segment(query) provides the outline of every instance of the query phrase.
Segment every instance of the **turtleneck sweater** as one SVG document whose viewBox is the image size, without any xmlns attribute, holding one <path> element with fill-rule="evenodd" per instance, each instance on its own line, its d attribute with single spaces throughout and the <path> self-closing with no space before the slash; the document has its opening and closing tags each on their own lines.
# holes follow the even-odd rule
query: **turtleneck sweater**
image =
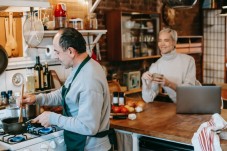
<svg viewBox="0 0 227 151">
<path fill-rule="evenodd" d="M 196 69 L 195 62 L 194 58 L 188 55 L 178 53 L 174 50 L 167 54 L 162 54 L 162 57 L 158 59 L 155 63 L 152 63 L 149 69 L 150 74 L 156 73 L 163 74 L 165 78 L 172 82 L 174 82 L 177 86 L 184 85 L 195 85 L 196 83 Z M 142 80 L 142 96 L 145 102 L 153 102 L 154 98 L 158 95 L 159 91 L 159 87 L 157 83 L 151 82 L 146 80 Z M 176 102 L 176 91 L 166 86 L 161 85 L 164 90 L 168 95 L 175 104 Z"/>
</svg>

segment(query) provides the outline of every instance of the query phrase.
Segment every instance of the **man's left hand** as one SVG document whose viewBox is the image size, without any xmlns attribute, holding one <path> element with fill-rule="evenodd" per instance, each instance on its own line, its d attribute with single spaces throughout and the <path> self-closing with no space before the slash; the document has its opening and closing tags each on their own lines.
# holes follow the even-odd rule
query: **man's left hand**
<svg viewBox="0 0 227 151">
<path fill-rule="evenodd" d="M 47 111 L 45 111 L 40 115 L 36 117 L 36 118 L 32 120 L 32 122 L 37 123 L 41 123 L 41 125 L 45 127 L 48 127 L 52 124 L 49 123 L 49 119 L 51 112 Z"/>
</svg>

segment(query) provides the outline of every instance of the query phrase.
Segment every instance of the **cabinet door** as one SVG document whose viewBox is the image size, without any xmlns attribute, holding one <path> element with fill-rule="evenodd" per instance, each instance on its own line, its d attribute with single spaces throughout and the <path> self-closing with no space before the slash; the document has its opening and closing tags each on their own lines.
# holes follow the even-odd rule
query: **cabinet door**
<svg viewBox="0 0 227 151">
<path fill-rule="evenodd" d="M 108 33 L 107 31 L 108 53 L 108 59 L 111 61 L 123 61 L 141 59 L 156 57 L 159 55 L 159 51 L 157 47 L 157 36 L 160 29 L 160 14 L 155 14 L 135 12 L 129 12 L 113 11 L 108 13 L 107 18 L 107 27 Z"/>
</svg>

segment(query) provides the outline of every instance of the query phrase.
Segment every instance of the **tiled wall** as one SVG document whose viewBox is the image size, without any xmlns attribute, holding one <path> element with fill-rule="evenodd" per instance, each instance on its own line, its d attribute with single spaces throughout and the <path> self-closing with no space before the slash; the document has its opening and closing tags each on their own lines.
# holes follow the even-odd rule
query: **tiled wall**
<svg viewBox="0 0 227 151">
<path fill-rule="evenodd" d="M 204 70 L 203 75 L 204 79 L 204 83 L 219 83 L 224 82 L 224 78 L 225 76 L 224 72 L 225 68 L 225 27 L 225 17 L 223 17 L 217 16 L 219 15 L 221 10 L 213 10 L 209 9 L 203 11 L 204 21 L 203 25 L 204 39 L 204 62 L 203 66 Z"/>
</svg>

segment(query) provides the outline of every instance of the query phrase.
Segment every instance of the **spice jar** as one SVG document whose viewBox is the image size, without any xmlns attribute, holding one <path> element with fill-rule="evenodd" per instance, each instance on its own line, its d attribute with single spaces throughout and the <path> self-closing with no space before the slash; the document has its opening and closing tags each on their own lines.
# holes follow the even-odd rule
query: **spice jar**
<svg viewBox="0 0 227 151">
<path fill-rule="evenodd" d="M 86 29 L 98 29 L 98 24 L 97 20 L 96 13 L 89 13 L 86 18 Z"/>
</svg>

